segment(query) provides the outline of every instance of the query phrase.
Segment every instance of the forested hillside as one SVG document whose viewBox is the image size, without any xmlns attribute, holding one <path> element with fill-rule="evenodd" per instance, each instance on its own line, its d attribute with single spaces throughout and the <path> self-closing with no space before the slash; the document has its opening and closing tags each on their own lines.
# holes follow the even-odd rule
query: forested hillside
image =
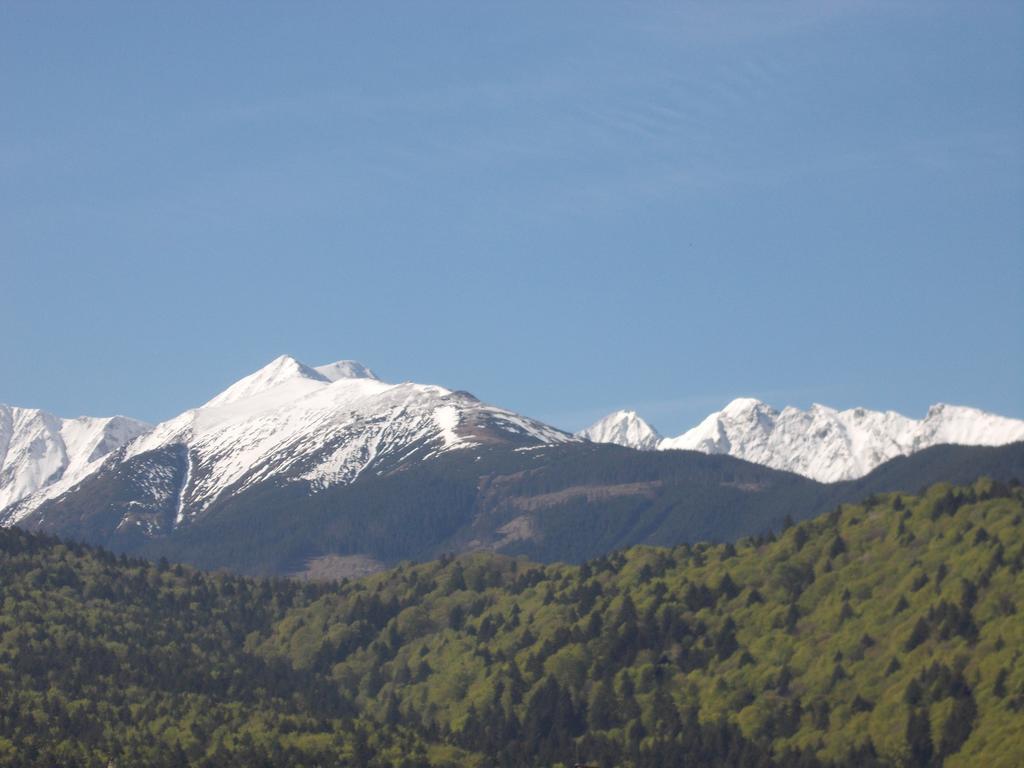
<svg viewBox="0 0 1024 768">
<path fill-rule="evenodd" d="M 569 567 L 481 553 L 398 567 L 358 582 L 323 585 L 249 579 L 130 559 L 13 530 L 0 531 L 0 758 L 4 765 L 481 765 L 543 765 L 581 761 L 603 766 L 1019 765 L 1024 757 L 1024 623 L 1018 603 L 1024 593 L 1024 490 L 984 480 L 967 487 L 933 486 L 922 497 L 879 495 L 770 535 L 731 544 L 630 549 Z"/>
</svg>

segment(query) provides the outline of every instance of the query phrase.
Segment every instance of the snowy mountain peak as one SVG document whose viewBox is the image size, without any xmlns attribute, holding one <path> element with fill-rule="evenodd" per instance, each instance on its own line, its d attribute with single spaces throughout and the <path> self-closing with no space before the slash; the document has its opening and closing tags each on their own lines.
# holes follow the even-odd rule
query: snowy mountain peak
<svg viewBox="0 0 1024 768">
<path fill-rule="evenodd" d="M 379 380 L 375 373 L 364 365 L 356 361 L 348 360 L 343 360 L 315 367 L 316 372 L 332 382 L 342 379 L 364 378 L 368 379 Z"/>
<path fill-rule="evenodd" d="M 611 443 L 643 450 L 655 449 L 662 437 L 633 410 L 619 410 L 603 418 L 586 429 L 575 434 L 580 437 L 599 443 Z"/>
<path fill-rule="evenodd" d="M 780 411 L 754 398 L 737 398 L 682 435 L 658 440 L 654 445 L 626 442 L 622 436 L 623 411 L 613 414 L 580 434 L 596 442 L 611 442 L 645 448 L 693 450 L 710 454 L 725 454 L 775 468 L 790 471 L 825 482 L 853 479 L 864 475 L 885 461 L 938 444 L 1001 445 L 1024 440 L 1024 421 L 1006 418 L 968 407 L 939 404 L 932 406 L 923 420 L 917 421 L 893 411 L 881 412 L 859 407 L 842 411 L 820 404 L 811 405 L 806 411 L 790 406 Z"/>
<path fill-rule="evenodd" d="M 988 444 L 1000 444 L 989 441 L 998 436 L 1002 442 L 1013 442 L 1024 439 L 1024 421 L 1012 419 L 985 412 L 971 407 L 941 404 L 931 406 L 924 420 L 920 422 L 922 434 L 920 439 L 931 443 Z"/>
<path fill-rule="evenodd" d="M 380 474 L 452 451 L 500 445 L 527 447 L 575 442 L 576 438 L 552 427 L 439 386 L 411 383 L 391 384 L 379 380 L 368 368 L 354 361 L 341 361 L 314 368 L 284 355 L 232 385 L 205 404 L 163 422 L 119 451 L 101 471 L 127 479 L 133 490 L 122 523 L 153 533 L 185 525 L 211 508 L 261 484 L 291 485 L 310 493 L 354 482 L 365 474 Z M 0 524 L 26 519 L 39 505 L 28 500 L 0 517 Z"/>
<path fill-rule="evenodd" d="M 100 418 L 90 417 L 64 419 L 41 410 L 0 405 L 0 509 L 33 495 L 47 496 L 67 488 L 95 469 L 106 456 L 150 429 L 150 425 L 122 416 Z"/>
<path fill-rule="evenodd" d="M 747 397 L 740 397 L 733 400 L 725 406 L 721 413 L 731 418 L 739 418 L 748 417 L 752 414 L 756 413 L 765 412 L 775 413 L 774 409 L 758 399 Z"/>
<path fill-rule="evenodd" d="M 218 395 L 206 403 L 204 407 L 216 407 L 231 404 L 263 393 L 284 383 L 300 379 L 321 382 L 326 382 L 332 380 L 323 374 L 288 355 L 282 355 L 255 372 L 237 381 Z"/>
</svg>

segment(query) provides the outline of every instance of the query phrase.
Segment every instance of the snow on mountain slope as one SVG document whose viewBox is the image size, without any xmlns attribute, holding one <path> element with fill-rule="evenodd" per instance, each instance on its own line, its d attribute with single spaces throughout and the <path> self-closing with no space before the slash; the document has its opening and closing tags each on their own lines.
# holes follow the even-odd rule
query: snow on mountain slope
<svg viewBox="0 0 1024 768">
<path fill-rule="evenodd" d="M 0 510 L 33 495 L 46 498 L 69 487 L 95 469 L 109 453 L 119 448 L 149 429 L 149 424 L 121 416 L 103 418 L 85 417 L 64 419 L 40 410 L 0 405 Z"/>
<path fill-rule="evenodd" d="M 662 438 L 650 425 L 631 410 L 619 410 L 594 423 L 589 427 L 576 433 L 577 436 L 598 443 L 610 443 L 645 450 L 651 450 L 657 447 Z"/>
<path fill-rule="evenodd" d="M 679 449 L 700 451 L 709 454 L 725 454 L 778 469 L 791 471 L 825 483 L 862 477 L 885 461 L 939 444 L 1001 445 L 1024 440 L 1024 421 L 1002 417 L 971 408 L 941 404 L 932 406 L 923 420 L 915 420 L 892 411 L 881 412 L 858 408 L 841 411 L 817 404 L 804 411 L 791 406 L 779 411 L 755 398 L 738 398 L 680 436 L 660 440 L 655 447 L 660 450 Z M 614 414 L 586 431 L 588 439 L 599 442 L 611 442 L 649 449 L 649 441 L 629 440 L 626 430 L 594 429 L 609 419 L 618 424 Z"/>
<path fill-rule="evenodd" d="M 303 483 L 312 492 L 340 483 L 350 483 L 370 469 L 381 472 L 411 460 L 425 459 L 449 451 L 497 441 L 527 444 L 548 444 L 575 441 L 575 437 L 536 421 L 481 402 L 469 394 L 431 385 L 383 383 L 366 367 L 348 360 L 313 368 L 285 355 L 232 385 L 201 406 L 162 423 L 128 445 L 110 461 L 140 467 L 139 486 L 145 488 L 147 498 L 134 506 L 158 512 L 162 521 L 172 507 L 175 526 L 239 492 L 268 481 L 280 484 Z M 23 505 L 18 511 L 19 520 L 32 512 Z M 153 519 L 138 523 L 149 530 Z"/>
<path fill-rule="evenodd" d="M 921 431 L 920 441 L 928 445 L 940 444 L 995 445 L 1024 440 L 1024 421 L 1007 418 L 968 407 L 943 404 L 937 404 L 930 408 L 920 427 Z"/>
<path fill-rule="evenodd" d="M 315 370 L 321 375 L 331 382 L 344 378 L 366 378 L 378 380 L 378 378 L 370 369 L 360 363 L 354 361 L 345 360 L 316 367 Z"/>
<path fill-rule="evenodd" d="M 804 411 L 789 406 L 780 412 L 760 401 L 744 398 L 735 400 L 721 411 L 710 415 L 700 424 L 679 437 L 666 439 L 659 445 L 659 449 L 689 449 L 711 454 L 726 454 L 779 469 L 791 471 L 825 482 L 829 482 L 862 476 L 888 459 L 913 452 L 913 437 L 917 423 L 894 412 L 881 413 L 857 409 L 842 412 L 817 404 Z"/>
</svg>

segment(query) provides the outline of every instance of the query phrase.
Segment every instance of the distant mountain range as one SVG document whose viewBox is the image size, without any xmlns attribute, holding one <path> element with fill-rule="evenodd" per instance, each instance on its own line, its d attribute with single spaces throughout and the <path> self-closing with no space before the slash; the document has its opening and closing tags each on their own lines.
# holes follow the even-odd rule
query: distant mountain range
<svg viewBox="0 0 1024 768">
<path fill-rule="evenodd" d="M 1012 443 L 1024 439 L 1024 423 L 966 408 L 935 406 L 921 423 L 896 414 L 814 408 L 778 412 L 755 400 L 738 400 L 678 438 L 662 438 L 633 412 L 620 412 L 575 436 L 530 418 L 482 402 L 468 393 L 431 385 L 382 383 L 366 366 L 348 360 L 313 368 L 284 355 L 197 407 L 153 427 L 127 418 L 62 420 L 38 411 L 4 407 L 0 412 L 0 521 L 103 544 L 118 550 L 252 572 L 360 571 L 400 560 L 430 558 L 442 553 L 485 549 L 549 560 L 579 560 L 635 543 L 671 544 L 702 539 L 725 540 L 779 527 L 787 516 L 804 517 L 875 491 L 912 490 L 937 481 L 971 482 L 982 473 L 1006 480 L 1024 476 L 1024 443 L 999 449 L 940 446 Z"/>
<path fill-rule="evenodd" d="M 599 443 L 612 443 L 641 450 L 693 450 L 708 454 L 725 454 L 774 468 L 793 472 L 825 483 L 860 478 L 888 460 L 942 444 L 998 446 L 1024 440 L 1024 421 L 994 415 L 973 408 L 941 404 L 932 406 L 923 420 L 914 420 L 893 411 L 882 412 L 859 408 L 840 411 L 817 404 L 805 411 L 790 406 L 781 411 L 753 398 L 739 398 L 678 437 L 663 437 L 634 411 L 624 410 L 612 413 L 576 435 Z"/>
</svg>

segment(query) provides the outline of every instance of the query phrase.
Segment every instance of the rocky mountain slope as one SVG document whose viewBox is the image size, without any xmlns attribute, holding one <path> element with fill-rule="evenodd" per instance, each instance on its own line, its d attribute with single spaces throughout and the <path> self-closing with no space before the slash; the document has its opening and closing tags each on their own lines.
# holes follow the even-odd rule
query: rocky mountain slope
<svg viewBox="0 0 1024 768">
<path fill-rule="evenodd" d="M 780 411 L 754 398 L 739 398 L 706 418 L 698 425 L 679 436 L 657 439 L 657 432 L 632 411 L 618 411 L 577 434 L 596 442 L 608 442 L 644 450 L 693 450 L 709 454 L 725 454 L 826 482 L 854 479 L 863 476 L 886 461 L 941 444 L 976 445 L 1002 445 L 1024 440 L 1024 421 L 1006 418 L 968 407 L 940 404 L 932 406 L 923 420 L 914 420 L 893 411 L 881 412 L 858 408 L 841 411 L 815 404 L 805 411 L 790 406 Z"/>
</svg>

